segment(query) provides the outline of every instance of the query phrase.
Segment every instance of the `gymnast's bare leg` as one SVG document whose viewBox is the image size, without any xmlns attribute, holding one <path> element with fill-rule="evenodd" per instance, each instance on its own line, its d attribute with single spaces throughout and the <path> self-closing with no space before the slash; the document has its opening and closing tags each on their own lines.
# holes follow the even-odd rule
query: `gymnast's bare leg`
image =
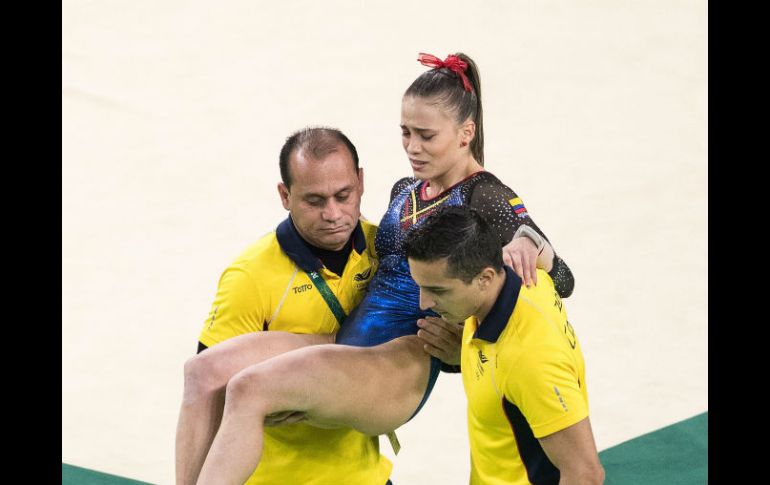
<svg viewBox="0 0 770 485">
<path fill-rule="evenodd" d="M 187 361 L 184 368 L 184 392 L 179 417 L 176 438 L 176 485 L 193 485 L 196 480 L 220 422 L 225 399 L 225 387 L 232 376 L 249 366 L 286 352 L 307 346 L 334 342 L 334 335 L 302 334 L 274 331 L 245 334 L 232 338 L 211 347 Z"/>
<path fill-rule="evenodd" d="M 394 430 L 410 418 L 423 398 L 429 378 L 430 357 L 423 349 L 424 344 L 416 335 L 408 335 L 374 347 L 356 347 L 344 345 L 317 345 L 288 352 L 247 368 L 236 374 L 227 385 L 224 412 L 220 426 L 199 476 L 198 485 L 241 485 L 253 473 L 261 457 L 265 416 L 286 411 L 304 412 L 309 423 L 319 426 L 350 426 L 368 435 L 377 435 Z"/>
</svg>

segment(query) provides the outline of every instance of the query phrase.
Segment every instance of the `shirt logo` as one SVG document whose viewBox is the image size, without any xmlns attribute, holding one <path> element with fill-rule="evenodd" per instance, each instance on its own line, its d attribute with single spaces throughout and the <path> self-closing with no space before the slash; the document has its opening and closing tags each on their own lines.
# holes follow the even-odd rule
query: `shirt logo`
<svg viewBox="0 0 770 485">
<path fill-rule="evenodd" d="M 303 284 L 305 285 L 296 286 L 292 288 L 292 289 L 295 294 L 299 293 L 304 292 L 313 288 L 314 287 L 310 284 Z"/>
<path fill-rule="evenodd" d="M 556 386 L 553 387 L 553 388 L 556 395 L 559 401 L 565 412 L 568 412 L 568 408 L 564 399 L 560 392 Z"/>
<path fill-rule="evenodd" d="M 477 380 L 481 378 L 484 374 L 484 365 L 488 360 L 487 355 L 486 357 L 480 348 L 478 351 L 478 360 L 476 364 L 475 376 Z"/>
<path fill-rule="evenodd" d="M 373 274 L 373 266 L 370 266 L 365 270 L 353 276 L 353 285 L 356 291 L 360 292 L 366 290 Z"/>
<path fill-rule="evenodd" d="M 577 341 L 574 329 L 569 322 L 565 320 L 564 329 L 564 333 L 566 337 L 568 342 L 572 349 L 575 349 Z"/>
<path fill-rule="evenodd" d="M 211 313 L 211 319 L 209 324 L 208 327 L 209 331 L 212 328 L 215 322 L 216 316 L 218 309 L 218 304 Z"/>
<path fill-rule="evenodd" d="M 487 362 L 488 360 L 488 359 L 479 348 L 478 355 L 479 353 L 479 361 L 483 364 Z"/>
<path fill-rule="evenodd" d="M 370 266 L 368 269 L 360 273 L 357 273 L 354 277 L 354 281 L 363 281 L 368 280 L 371 275 L 372 269 Z"/>
</svg>

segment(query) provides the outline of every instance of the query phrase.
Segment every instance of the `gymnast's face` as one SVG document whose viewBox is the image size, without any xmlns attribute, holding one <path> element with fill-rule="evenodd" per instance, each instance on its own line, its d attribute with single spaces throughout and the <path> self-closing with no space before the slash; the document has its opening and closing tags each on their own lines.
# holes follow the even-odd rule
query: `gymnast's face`
<svg viewBox="0 0 770 485">
<path fill-rule="evenodd" d="M 345 246 L 357 224 L 360 216 L 360 202 L 363 191 L 363 169 L 356 170 L 351 154 L 343 144 L 338 149 L 321 160 L 316 160 L 305 154 L 303 150 L 297 150 L 289 157 L 289 169 L 291 177 L 291 186 L 279 182 L 278 189 L 284 208 L 290 211 L 291 218 L 300 235 L 310 244 L 326 250 L 340 250 Z"/>
<path fill-rule="evenodd" d="M 413 96 L 403 97 L 401 115 L 402 143 L 410 162 L 415 177 L 422 180 L 438 180 L 461 166 L 461 162 L 470 154 L 469 145 L 475 134 L 475 125 L 470 119 L 461 124 L 456 121 L 452 112 L 435 99 Z"/>
<path fill-rule="evenodd" d="M 428 262 L 408 258 L 411 275 L 420 288 L 420 308 L 424 310 L 430 309 L 436 312 L 446 321 L 452 323 L 462 323 L 470 316 L 478 313 L 488 295 L 485 291 L 486 284 L 475 276 L 469 284 L 448 274 L 447 258 Z"/>
</svg>

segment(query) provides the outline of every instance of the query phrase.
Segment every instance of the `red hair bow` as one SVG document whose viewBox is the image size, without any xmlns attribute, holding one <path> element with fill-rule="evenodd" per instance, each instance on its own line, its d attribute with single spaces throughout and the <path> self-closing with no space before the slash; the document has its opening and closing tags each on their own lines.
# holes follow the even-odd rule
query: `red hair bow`
<svg viewBox="0 0 770 485">
<path fill-rule="evenodd" d="M 447 56 L 445 60 L 441 60 L 437 57 L 433 55 L 420 52 L 417 60 L 422 64 L 434 68 L 447 68 L 457 74 L 463 82 L 464 89 L 469 92 L 472 92 L 472 87 L 465 73 L 468 65 L 457 56 L 451 54 Z"/>
</svg>

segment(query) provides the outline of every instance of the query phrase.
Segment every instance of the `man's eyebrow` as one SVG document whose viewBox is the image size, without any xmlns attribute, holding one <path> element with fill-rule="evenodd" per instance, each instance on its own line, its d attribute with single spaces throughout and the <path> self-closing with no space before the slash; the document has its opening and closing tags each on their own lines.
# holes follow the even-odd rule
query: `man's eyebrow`
<svg viewBox="0 0 770 485">
<path fill-rule="evenodd" d="M 304 194 L 303 198 L 307 199 L 308 198 L 319 198 L 323 199 L 327 197 L 325 194 L 314 193 L 310 192 L 311 193 Z M 333 194 L 331 195 L 333 196 L 337 195 L 343 192 L 353 190 L 354 186 L 351 185 L 349 186 L 344 187 Z"/>
<path fill-rule="evenodd" d="M 446 288 L 447 287 L 439 286 L 434 286 L 424 285 L 420 287 L 427 290 L 435 291 L 436 290 L 445 290 Z"/>
</svg>

